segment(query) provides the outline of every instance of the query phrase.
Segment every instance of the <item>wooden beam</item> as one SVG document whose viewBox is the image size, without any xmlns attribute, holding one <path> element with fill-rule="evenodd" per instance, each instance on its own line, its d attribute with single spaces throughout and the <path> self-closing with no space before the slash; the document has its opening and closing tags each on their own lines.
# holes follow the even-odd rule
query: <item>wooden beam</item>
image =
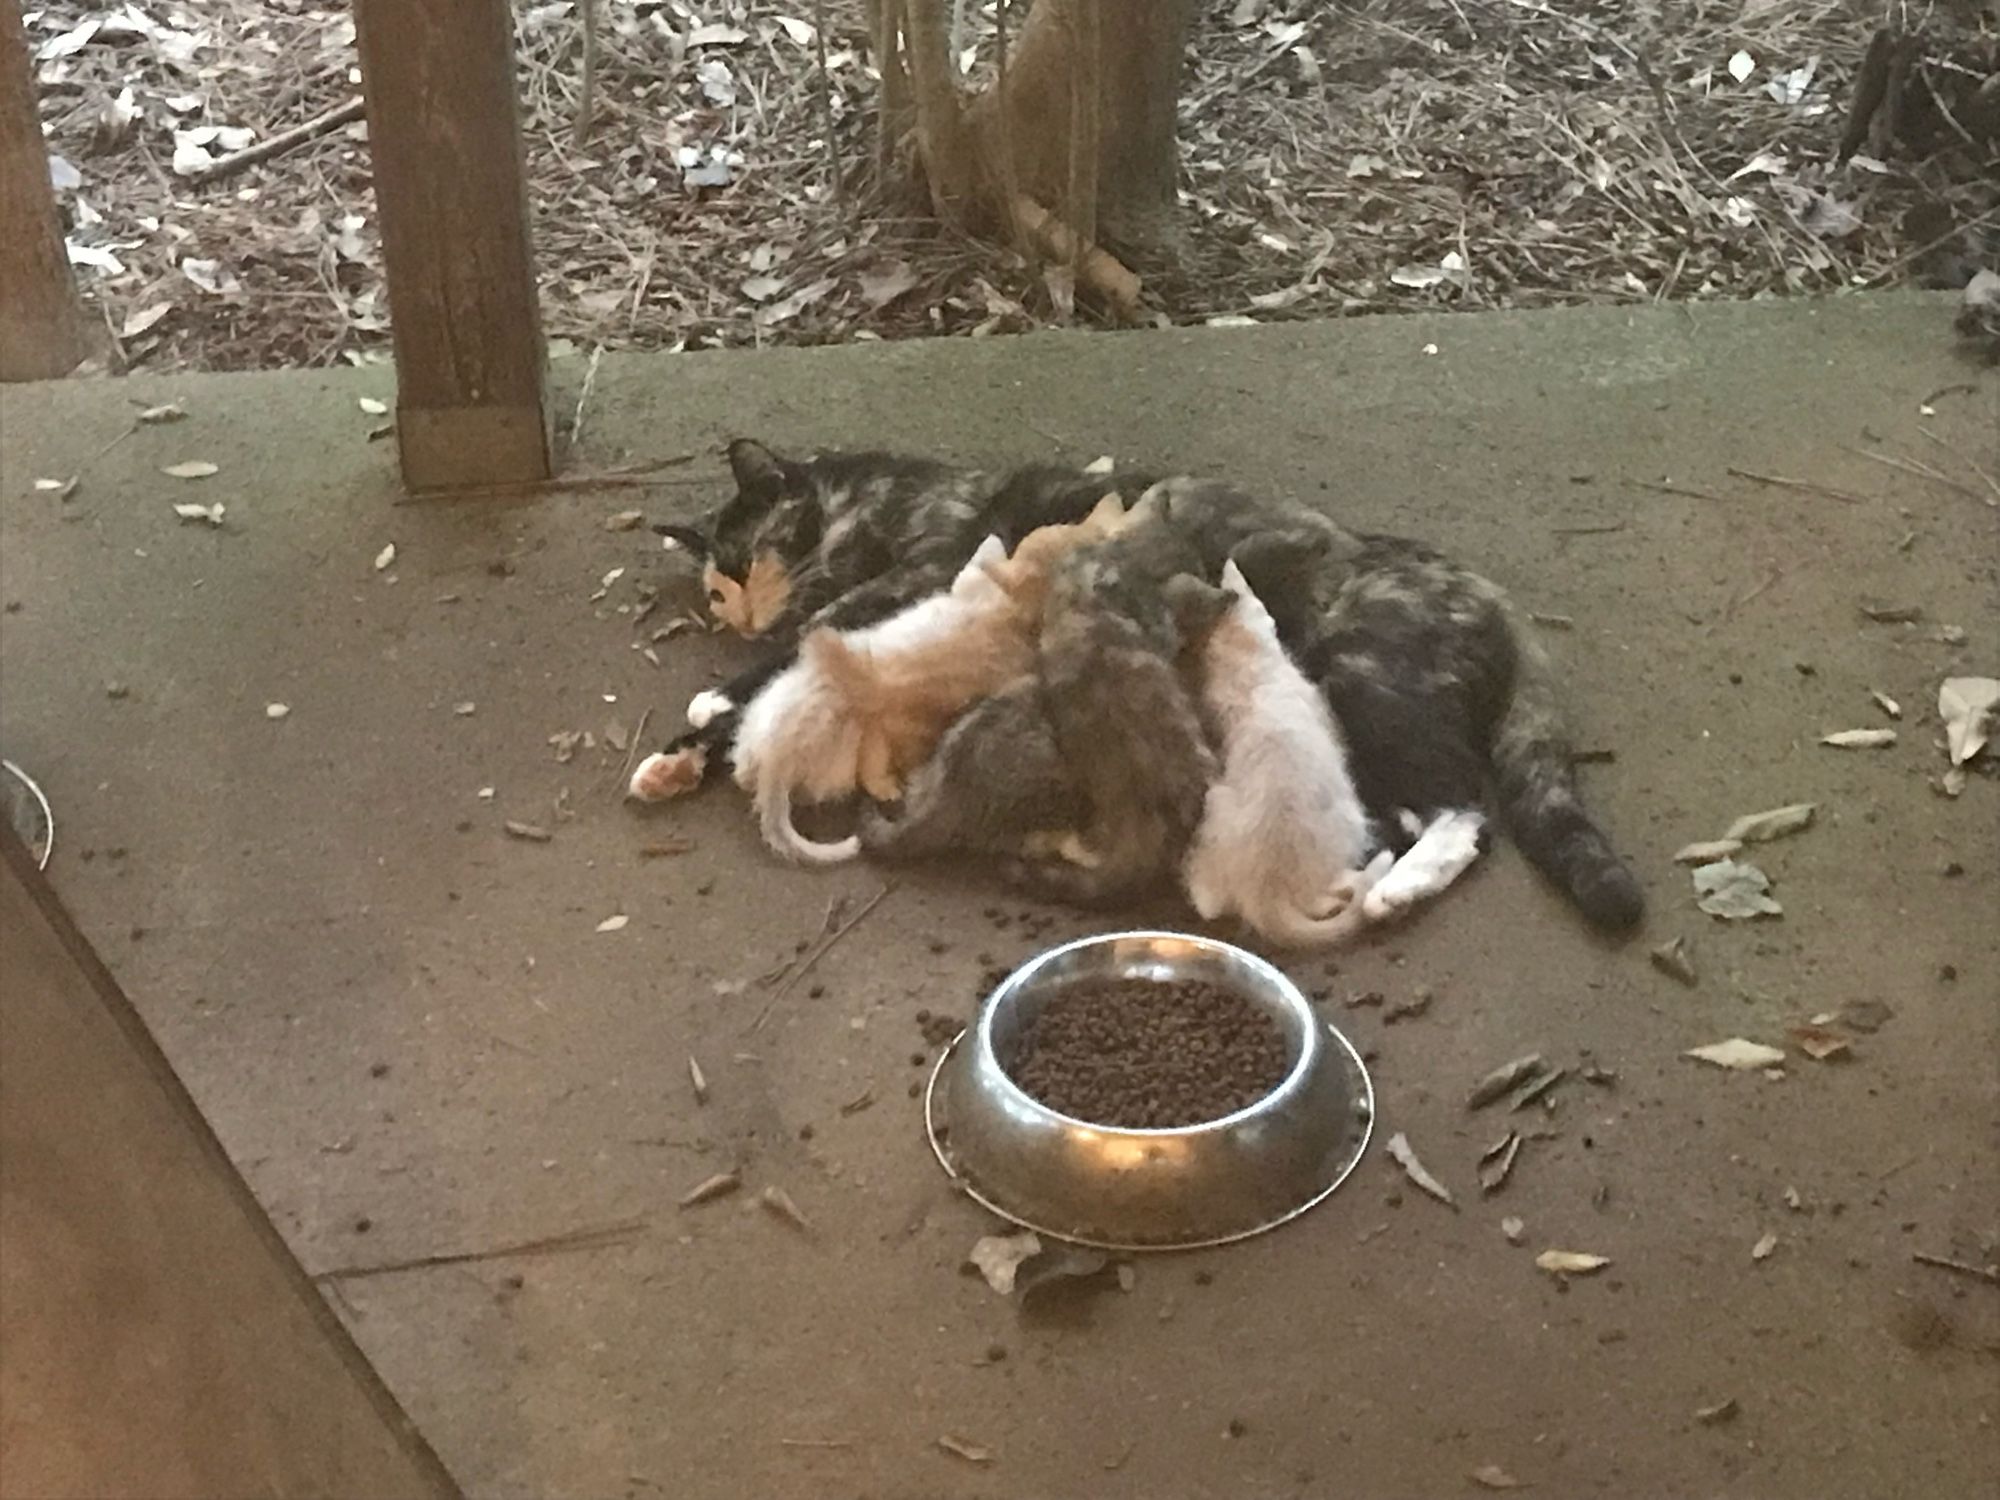
<svg viewBox="0 0 2000 1500">
<path fill-rule="evenodd" d="M 509 4 L 503 0 L 356 0 L 355 9 L 399 384 L 397 427 L 405 486 L 413 492 L 498 488 L 538 483 L 552 472 L 545 361 L 526 207 Z"/>
<path fill-rule="evenodd" d="M 0 0 L 0 226 L 0 332 L 0 381 L 21 381 L 66 376 L 90 352 L 49 175 L 47 151 L 39 120 L 32 66 L 17 0 Z"/>
</svg>

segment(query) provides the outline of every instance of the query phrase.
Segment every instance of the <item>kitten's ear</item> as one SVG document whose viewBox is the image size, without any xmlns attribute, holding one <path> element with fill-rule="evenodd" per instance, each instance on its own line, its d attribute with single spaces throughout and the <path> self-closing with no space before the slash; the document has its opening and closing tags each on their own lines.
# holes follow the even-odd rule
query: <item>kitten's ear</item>
<svg viewBox="0 0 2000 1500">
<path fill-rule="evenodd" d="M 1227 593 L 1237 596 L 1254 596 L 1254 591 L 1235 560 L 1233 555 L 1225 564 L 1220 577 L 1220 587 Z"/>
<path fill-rule="evenodd" d="M 705 531 L 699 527 L 657 522 L 652 528 L 654 532 L 685 549 L 697 560 L 706 560 L 710 550 L 709 538 Z"/>
<path fill-rule="evenodd" d="M 999 535 L 989 535 L 979 544 L 968 565 L 990 570 L 997 564 L 1008 560 L 1008 551 L 1005 543 Z"/>
<path fill-rule="evenodd" d="M 770 449 L 756 440 L 740 438 L 728 444 L 727 457 L 740 491 L 746 494 L 775 494 L 783 489 L 787 475 L 786 462 Z"/>
<path fill-rule="evenodd" d="M 1204 638 L 1234 605 L 1235 596 L 1190 574 L 1179 574 L 1168 580 L 1163 589 L 1163 596 L 1184 642 Z"/>
<path fill-rule="evenodd" d="M 1263 600 L 1286 599 L 1308 590 L 1334 547 L 1335 537 L 1330 533 L 1300 528 L 1257 533 L 1236 545 L 1228 558 L 1246 584 Z"/>
<path fill-rule="evenodd" d="M 1097 529 L 1112 530 L 1126 517 L 1127 512 L 1122 497 L 1114 490 L 1102 497 L 1085 519 L 1085 524 Z"/>
</svg>

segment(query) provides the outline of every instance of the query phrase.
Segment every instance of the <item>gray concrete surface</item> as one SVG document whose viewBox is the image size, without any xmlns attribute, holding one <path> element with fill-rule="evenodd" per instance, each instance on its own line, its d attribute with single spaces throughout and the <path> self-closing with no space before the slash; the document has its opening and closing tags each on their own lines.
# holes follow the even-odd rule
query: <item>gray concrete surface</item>
<svg viewBox="0 0 2000 1500">
<path fill-rule="evenodd" d="M 409 509 L 356 397 L 388 394 L 386 372 L 199 378 L 4 393 L 4 745 L 45 779 L 62 829 L 53 875 L 308 1268 L 480 1249 L 643 1215 L 632 1244 L 347 1280 L 340 1301 L 357 1337 L 465 1487 L 480 1496 L 1427 1496 L 1461 1491 L 1486 1463 L 1556 1496 L 1964 1496 L 1995 1468 L 2000 1290 L 1910 1257 L 1996 1258 L 1995 781 L 1936 795 L 1938 678 L 1997 667 L 1995 513 L 1957 452 L 2000 471 L 1995 375 L 1956 362 L 1939 300 L 1865 297 L 1839 303 L 1667 308 L 604 361 L 589 404 L 585 457 L 600 465 L 694 452 L 675 487 Z M 1575 627 L 1555 634 L 1584 744 L 1616 751 L 1588 784 L 1655 903 L 1644 937 L 1621 950 L 1595 943 L 1505 848 L 1421 922 L 1337 960 L 1296 966 L 1375 1060 L 1384 1117 L 1458 1194 L 1458 1212 L 1412 1192 L 1378 1150 L 1336 1198 L 1285 1231 L 1225 1251 L 1144 1260 L 1133 1288 L 1033 1324 L 957 1267 L 985 1220 L 935 1173 L 908 1096 L 917 1009 L 969 1009 L 984 961 L 1022 957 L 1019 906 L 973 873 L 907 881 L 760 1026 L 757 977 L 819 928 L 828 898 L 877 890 L 878 874 L 778 868 L 728 792 L 642 817 L 617 801 L 618 754 L 551 755 L 552 732 L 664 723 L 742 647 L 684 635 L 642 658 L 626 606 L 642 576 L 689 588 L 681 563 L 599 523 L 627 505 L 688 512 L 718 493 L 715 444 L 740 431 L 788 444 L 890 444 L 999 461 L 1056 452 L 1217 471 L 1449 546 Z M 1799 799 L 1823 804 L 1817 827 L 1761 853 L 1787 909 L 1780 921 L 1730 928 L 1697 914 L 1671 851 L 1746 812 Z M 1502 1123 L 1462 1108 L 1472 1078 L 1528 1048 L 1616 1070 L 1614 1087 L 1565 1086 L 1505 1190 L 1482 1201 L 1473 1166 Z M 1730 1034 L 1781 1041 L 1789 1024 L 1864 998 L 1894 1010 L 1844 1061 L 1730 1075 L 1680 1055 Z M 816 1226 L 805 1236 L 738 1201 L 676 1211 L 687 1186 L 728 1164 L 791 1193 Z M 1821 749 L 1823 732 L 1881 722 L 1870 688 L 1907 706 L 1901 743 L 1877 753 Z M 1545 1246 L 1609 1254 L 1605 1272 L 1565 1287 L 1533 1268 Z M 1685 933 L 1702 978 L 1691 991 L 1648 967 L 1647 946 Z M 1966 490 L 1866 461 L 1852 447 L 1883 446 L 1950 471 Z M 141 404 L 171 399 L 190 414 L 107 447 Z M 1345 995 L 1435 998 L 1398 1025 Z M 1730 467 L 1836 485 L 1849 499 L 1733 478 Z M 173 500 L 226 502 L 223 528 L 177 523 Z M 1921 605 L 1916 626 L 1869 623 L 1864 598 Z M 194 457 L 221 465 L 208 481 L 171 481 L 159 466 Z M 505 817 L 551 824 L 548 845 L 506 839 Z M 986 1468 L 939 1450 L 943 1433 L 992 1449 Z M 684 1070 L 694 1053 L 714 1090 L 697 1109 Z M 678 859 L 640 854 L 668 835 L 695 845 Z M 1733 1398 L 1741 1414 L 1708 1426 L 1694 1412 Z M 80 471 L 67 502 L 30 488 Z"/>
</svg>

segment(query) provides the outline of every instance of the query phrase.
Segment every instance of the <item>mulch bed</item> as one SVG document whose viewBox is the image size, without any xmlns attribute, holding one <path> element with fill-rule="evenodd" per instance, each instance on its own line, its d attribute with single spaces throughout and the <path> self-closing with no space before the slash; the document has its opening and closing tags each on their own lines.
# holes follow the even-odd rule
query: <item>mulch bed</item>
<svg viewBox="0 0 2000 1500">
<path fill-rule="evenodd" d="M 1817 0 L 1211 0 L 1199 21 L 1181 106 L 1190 256 L 1185 272 L 1149 289 L 1149 314 L 1162 323 L 1262 322 L 1347 313 L 1734 298 L 1957 280 L 2000 247 L 2000 180 L 1993 143 L 1962 130 L 1915 152 L 1888 140 L 1840 165 L 1835 158 L 1872 33 L 1898 9 Z M 858 0 L 744 6 L 720 0 L 601 0 L 594 102 L 578 140 L 583 30 L 575 3 L 516 5 L 523 119 L 546 321 L 556 349 L 688 348 L 1001 333 L 1088 319 L 1057 274 L 933 224 L 903 186 L 875 181 L 870 74 Z M 277 158 L 215 176 L 211 163 L 334 110 L 358 91 L 351 16 L 291 0 L 53 1 L 26 9 L 52 156 L 82 287 L 131 369 L 242 369 L 386 359 L 388 317 L 363 121 L 342 123 Z M 2000 25 L 1984 0 L 1926 9 L 1926 76 L 1975 85 L 2000 60 Z M 963 56 L 975 81 L 992 68 L 992 7 L 967 6 Z"/>
</svg>

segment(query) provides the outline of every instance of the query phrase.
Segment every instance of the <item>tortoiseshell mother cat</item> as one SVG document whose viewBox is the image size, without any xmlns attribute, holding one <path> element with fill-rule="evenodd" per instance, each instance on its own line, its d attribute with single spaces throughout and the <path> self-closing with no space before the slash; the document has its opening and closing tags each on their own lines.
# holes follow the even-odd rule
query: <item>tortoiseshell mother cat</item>
<svg viewBox="0 0 2000 1500">
<path fill-rule="evenodd" d="M 1138 621 L 1163 608 L 1157 592 L 1176 571 L 1214 583 L 1231 557 L 1275 619 L 1283 645 L 1324 695 L 1348 741 L 1356 784 L 1382 841 L 1405 846 L 1418 828 L 1475 829 L 1489 782 L 1522 851 L 1600 929 L 1628 931 L 1644 914 L 1640 887 L 1580 801 L 1548 665 L 1528 623 L 1500 586 L 1418 543 L 1386 535 L 1355 536 L 1308 508 L 1250 497 L 1213 481 L 1176 478 L 1161 486 L 1176 544 L 1136 569 L 1082 567 L 1105 575 L 1106 605 Z M 696 729 L 640 765 L 664 795 L 692 788 L 725 759 L 738 708 L 786 663 L 804 625 L 863 626 L 945 586 L 988 533 L 1012 544 L 1040 524 L 1078 521 L 1110 490 L 1134 505 L 1150 481 L 1139 475 L 1094 476 L 1046 464 L 995 474 L 877 452 L 787 460 L 760 444 L 740 439 L 728 449 L 738 493 L 702 525 L 659 529 L 696 551 L 718 619 L 779 646 L 770 662 L 689 705 Z M 1090 764 L 1070 767 L 1091 803 L 1090 782 L 1107 782 Z M 1105 545 L 1112 550 L 1148 546 L 1137 533 Z M 1064 742 L 1067 759 L 1089 749 Z"/>
</svg>

